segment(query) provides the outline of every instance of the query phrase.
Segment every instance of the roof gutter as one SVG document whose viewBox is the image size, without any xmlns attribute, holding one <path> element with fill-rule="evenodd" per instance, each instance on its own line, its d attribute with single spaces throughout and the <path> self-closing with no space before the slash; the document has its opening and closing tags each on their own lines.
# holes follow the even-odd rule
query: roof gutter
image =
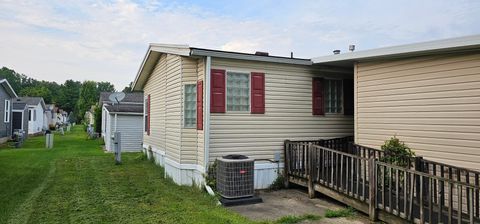
<svg viewBox="0 0 480 224">
<path fill-rule="evenodd" d="M 11 98 L 16 98 L 18 97 L 14 90 L 9 83 L 8 80 L 4 79 L 0 81 L 1 84 L 4 85 L 6 84 L 8 86 L 6 86 L 10 91 L 10 95 L 14 97 Z"/>
<path fill-rule="evenodd" d="M 126 115 L 143 115 L 143 113 L 133 112 L 111 112 L 109 111 L 110 114 Z M 108 109 L 107 110 L 108 112 Z"/>
<path fill-rule="evenodd" d="M 317 64 L 333 62 L 338 62 L 368 60 L 380 59 L 397 58 L 428 55 L 438 53 L 443 53 L 465 51 L 480 50 L 480 35 L 473 35 L 475 36 L 470 36 L 455 38 L 410 44 L 367 50 L 346 53 L 312 58 L 313 63 Z"/>
</svg>

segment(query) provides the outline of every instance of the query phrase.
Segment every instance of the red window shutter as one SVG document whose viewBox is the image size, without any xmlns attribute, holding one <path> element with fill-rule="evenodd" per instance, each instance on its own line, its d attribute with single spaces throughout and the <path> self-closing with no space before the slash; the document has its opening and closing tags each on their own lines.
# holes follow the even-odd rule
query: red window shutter
<svg viewBox="0 0 480 224">
<path fill-rule="evenodd" d="M 226 103 L 225 72 L 225 70 L 213 69 L 211 69 L 211 102 L 210 104 L 211 108 L 210 112 L 215 113 L 225 113 L 226 107 L 225 108 Z"/>
<path fill-rule="evenodd" d="M 312 83 L 312 111 L 313 115 L 324 115 L 324 96 L 323 79 L 321 78 L 313 78 Z"/>
<path fill-rule="evenodd" d="M 203 130 L 203 80 L 198 80 L 197 83 L 197 97 L 196 102 L 197 108 L 197 130 Z"/>
<path fill-rule="evenodd" d="M 251 113 L 254 114 L 264 114 L 265 112 L 265 78 L 264 73 L 260 73 L 252 72 L 251 75 Z"/>
<path fill-rule="evenodd" d="M 147 101 L 147 135 L 150 135 L 150 128 L 151 112 L 150 114 L 151 108 L 150 110 L 151 106 L 151 97 L 149 93 Z"/>
</svg>

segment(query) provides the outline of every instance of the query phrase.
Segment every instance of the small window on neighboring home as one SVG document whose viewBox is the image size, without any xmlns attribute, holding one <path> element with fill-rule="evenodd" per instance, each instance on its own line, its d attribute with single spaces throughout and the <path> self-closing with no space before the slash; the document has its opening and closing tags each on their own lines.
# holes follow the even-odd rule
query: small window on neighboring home
<svg viewBox="0 0 480 224">
<path fill-rule="evenodd" d="M 29 121 L 33 121 L 33 116 L 32 118 L 33 115 L 32 110 L 29 110 Z"/>
<path fill-rule="evenodd" d="M 196 84 L 186 84 L 184 90 L 184 127 L 187 128 L 195 128 L 196 126 Z"/>
<path fill-rule="evenodd" d="M 343 111 L 343 93 L 342 80 L 332 80 L 326 79 L 324 80 L 325 102 L 325 113 L 338 114 L 342 113 Z"/>
<path fill-rule="evenodd" d="M 32 111 L 33 113 L 33 121 L 36 121 L 37 116 L 36 115 L 36 111 Z"/>
<path fill-rule="evenodd" d="M 249 111 L 250 107 L 250 83 L 249 74 L 245 73 L 231 72 L 227 72 L 227 83 L 226 87 L 227 89 L 226 93 L 227 99 L 227 111 Z"/>
<path fill-rule="evenodd" d="M 148 99 L 146 96 L 144 99 L 144 131 L 147 132 L 148 130 Z M 106 127 L 105 128 L 106 130 Z"/>
<path fill-rule="evenodd" d="M 9 100 L 5 100 L 5 104 L 4 119 L 4 123 L 9 123 L 10 121 L 10 113 L 11 101 Z"/>
</svg>

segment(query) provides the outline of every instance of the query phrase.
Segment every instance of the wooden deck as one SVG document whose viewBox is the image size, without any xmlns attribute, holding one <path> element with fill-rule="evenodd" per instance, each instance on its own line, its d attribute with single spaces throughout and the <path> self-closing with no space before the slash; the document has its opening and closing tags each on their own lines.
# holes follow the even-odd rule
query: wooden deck
<svg viewBox="0 0 480 224">
<path fill-rule="evenodd" d="M 318 140 L 316 144 L 309 142 L 286 142 L 285 146 L 286 170 L 286 184 L 292 183 L 308 187 L 311 198 L 318 192 L 327 195 L 356 209 L 370 215 L 372 220 L 378 219 L 390 223 L 480 223 L 478 193 L 479 195 L 478 175 L 475 171 L 465 170 L 444 164 L 434 164 L 441 166 L 441 171 L 433 166 L 431 161 L 424 160 L 420 157 L 412 161 L 412 167 L 404 168 L 380 162 L 381 152 L 368 152 L 373 150 L 364 148 L 355 151 L 355 148 L 344 149 L 340 148 L 332 149 L 318 145 Z M 342 147 L 346 144 L 329 144 L 335 147 Z"/>
</svg>

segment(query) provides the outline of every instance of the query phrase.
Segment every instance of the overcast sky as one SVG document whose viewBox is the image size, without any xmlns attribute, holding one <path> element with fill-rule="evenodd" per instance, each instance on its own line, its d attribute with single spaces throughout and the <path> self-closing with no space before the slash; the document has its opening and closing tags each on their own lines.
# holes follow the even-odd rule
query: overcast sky
<svg viewBox="0 0 480 224">
<path fill-rule="evenodd" d="M 480 34 L 480 1 L 442 1 L 438 0 L 388 1 L 384 0 L 332 1 L 285 1 L 279 0 L 265 1 L 257 0 L 235 1 L 176 1 L 142 0 L 80 1 L 0 0 L 0 66 L 5 66 L 38 79 L 62 82 L 68 79 L 106 81 L 112 82 L 119 91 L 134 79 L 149 43 L 164 43 L 187 44 L 191 46 L 252 53 L 257 50 L 268 51 L 272 55 L 289 56 L 293 50 L 295 57 L 308 58 L 330 54 L 333 49 L 347 50 L 349 44 L 355 44 L 358 50 L 468 35 Z"/>
</svg>

